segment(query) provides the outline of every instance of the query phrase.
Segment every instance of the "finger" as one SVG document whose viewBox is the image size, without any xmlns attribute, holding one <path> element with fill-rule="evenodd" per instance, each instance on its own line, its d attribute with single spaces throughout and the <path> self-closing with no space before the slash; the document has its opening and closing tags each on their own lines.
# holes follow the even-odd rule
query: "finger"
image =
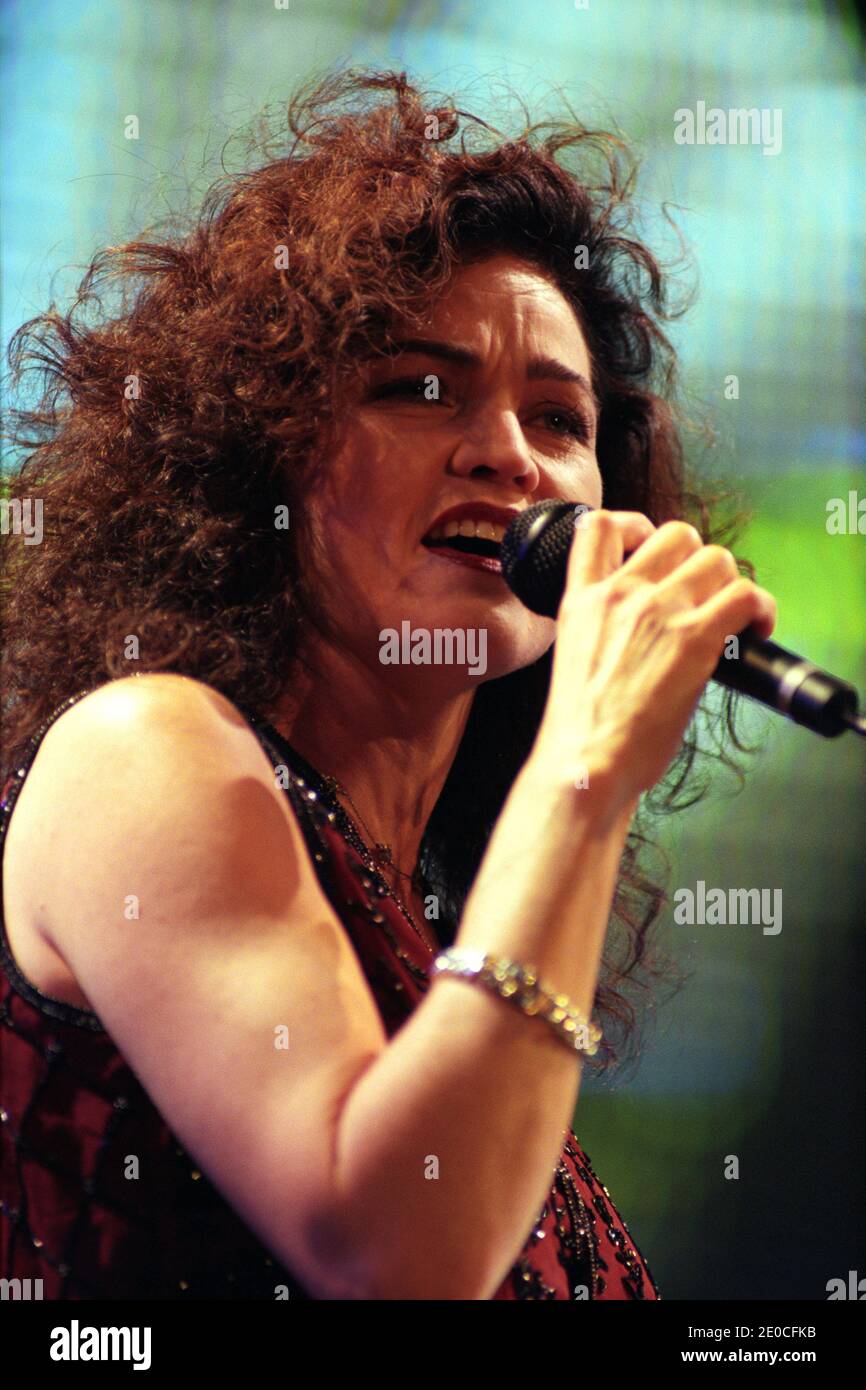
<svg viewBox="0 0 866 1390">
<path fill-rule="evenodd" d="M 730 551 L 719 545 L 705 545 L 682 562 L 657 584 L 658 593 L 663 602 L 669 603 L 672 611 L 686 604 L 698 605 L 704 603 L 725 586 L 738 580 L 741 576 L 736 560 Z"/>
<path fill-rule="evenodd" d="M 770 593 L 746 578 L 742 578 L 728 585 L 694 612 L 695 621 L 717 636 L 720 642 L 727 637 L 738 634 L 748 627 L 753 627 L 757 635 L 763 639 L 769 638 L 775 627 L 777 612 L 776 601 Z"/>
<path fill-rule="evenodd" d="M 585 585 L 603 580 L 620 567 L 627 553 L 643 545 L 656 529 L 653 524 L 643 513 L 600 509 L 579 515 L 575 527 L 575 537 L 570 551 L 566 582 L 566 589 L 574 582 L 579 585 Z"/>
<path fill-rule="evenodd" d="M 704 543 L 697 529 L 683 521 L 670 521 L 662 525 L 623 565 L 623 574 L 646 581 L 659 582 L 692 555 L 703 548 Z"/>
</svg>

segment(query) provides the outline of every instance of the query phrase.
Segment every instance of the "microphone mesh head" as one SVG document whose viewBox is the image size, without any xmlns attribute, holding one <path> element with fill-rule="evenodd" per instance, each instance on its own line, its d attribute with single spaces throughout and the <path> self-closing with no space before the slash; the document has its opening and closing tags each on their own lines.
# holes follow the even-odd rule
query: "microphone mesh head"
<svg viewBox="0 0 866 1390">
<path fill-rule="evenodd" d="M 502 540 L 500 554 L 503 576 L 514 593 L 531 610 L 544 616 L 555 617 L 564 591 L 568 559 L 576 522 L 581 513 L 592 510 L 587 504 L 547 499 L 532 505 L 519 515 L 509 526 Z"/>
</svg>

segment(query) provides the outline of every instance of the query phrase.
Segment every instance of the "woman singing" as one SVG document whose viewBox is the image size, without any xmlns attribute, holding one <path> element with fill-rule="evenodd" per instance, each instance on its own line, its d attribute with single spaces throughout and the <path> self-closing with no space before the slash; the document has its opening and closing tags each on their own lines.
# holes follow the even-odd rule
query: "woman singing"
<svg viewBox="0 0 866 1390">
<path fill-rule="evenodd" d="M 23 455 L 9 497 L 41 504 L 42 538 L 4 535 L 5 624 L 2 793 L 2 1276 L 42 1280 L 46 1299 L 656 1299 L 659 1291 L 624 1220 L 571 1130 L 584 1065 L 609 1065 L 635 1031 L 628 991 L 664 895 L 642 870 L 644 799 L 682 792 L 697 749 L 693 716 L 729 633 L 774 629 L 774 600 L 741 573 L 685 482 L 660 269 L 628 227 L 629 187 L 614 140 L 566 123 L 510 141 L 391 74 L 346 75 L 299 96 L 289 110 L 294 145 L 215 188 L 190 233 L 110 249 L 94 262 L 70 314 L 46 313 L 15 335 L 11 364 L 43 373 L 43 396 L 16 415 Z M 503 581 L 497 547 L 510 520 L 538 499 L 589 503 L 571 549 L 566 591 L 556 622 L 525 609 Z M 388 634 L 462 633 L 477 662 L 393 659 Z M 105 277 L 123 291 L 108 311 L 95 296 Z"/>
</svg>

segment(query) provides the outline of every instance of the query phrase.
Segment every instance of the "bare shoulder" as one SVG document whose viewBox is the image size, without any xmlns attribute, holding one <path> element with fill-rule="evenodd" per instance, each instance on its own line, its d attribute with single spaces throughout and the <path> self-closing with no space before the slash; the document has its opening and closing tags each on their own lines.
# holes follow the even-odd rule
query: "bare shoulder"
<svg viewBox="0 0 866 1390">
<path fill-rule="evenodd" d="M 129 789 L 134 779 L 179 779 L 185 774 L 201 778 L 231 779 L 240 769 L 261 773 L 269 767 L 263 751 L 247 721 L 233 703 L 213 687 L 195 679 L 172 673 L 150 673 L 109 681 L 93 690 L 63 713 L 47 731 L 27 780 L 35 794 L 49 794 L 55 805 L 65 795 L 73 795 L 83 781 L 91 788 L 117 783 L 119 777 Z"/>
<path fill-rule="evenodd" d="M 28 885 L 27 916 L 46 941 L 62 950 L 57 932 L 73 929 L 84 888 L 91 901 L 99 895 L 99 879 L 116 877 L 118 859 L 134 861 L 137 877 L 145 884 L 165 890 L 172 864 L 180 881 L 198 873 L 212 882 L 215 864 L 240 870 L 255 835 L 261 848 L 285 859 L 294 841 L 299 861 L 303 856 L 299 828 L 260 743 L 238 708 L 216 689 L 190 677 L 158 673 L 115 680 L 98 687 L 64 712 L 47 731 L 25 780 L 9 826 L 7 871 L 15 883 Z"/>
<path fill-rule="evenodd" d="M 256 742 L 246 721 L 231 701 L 215 688 L 194 678 L 174 673 L 146 673 L 106 682 L 87 694 L 57 719 L 46 735 L 42 745 L 56 755 L 61 750 L 70 755 L 81 740 L 89 745 L 95 737 L 107 744 L 169 734 L 173 737 L 231 738 Z"/>
</svg>

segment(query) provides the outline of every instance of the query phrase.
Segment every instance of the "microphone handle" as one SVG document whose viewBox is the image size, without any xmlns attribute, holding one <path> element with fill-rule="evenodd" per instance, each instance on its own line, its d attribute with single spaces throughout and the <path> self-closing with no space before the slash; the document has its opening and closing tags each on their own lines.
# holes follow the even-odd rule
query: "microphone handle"
<svg viewBox="0 0 866 1390">
<path fill-rule="evenodd" d="M 832 738 L 855 726 L 859 695 L 854 687 L 772 641 L 758 637 L 749 627 L 737 637 L 738 655 L 720 657 L 712 678 L 722 684 L 750 696 L 825 737 Z"/>
</svg>

